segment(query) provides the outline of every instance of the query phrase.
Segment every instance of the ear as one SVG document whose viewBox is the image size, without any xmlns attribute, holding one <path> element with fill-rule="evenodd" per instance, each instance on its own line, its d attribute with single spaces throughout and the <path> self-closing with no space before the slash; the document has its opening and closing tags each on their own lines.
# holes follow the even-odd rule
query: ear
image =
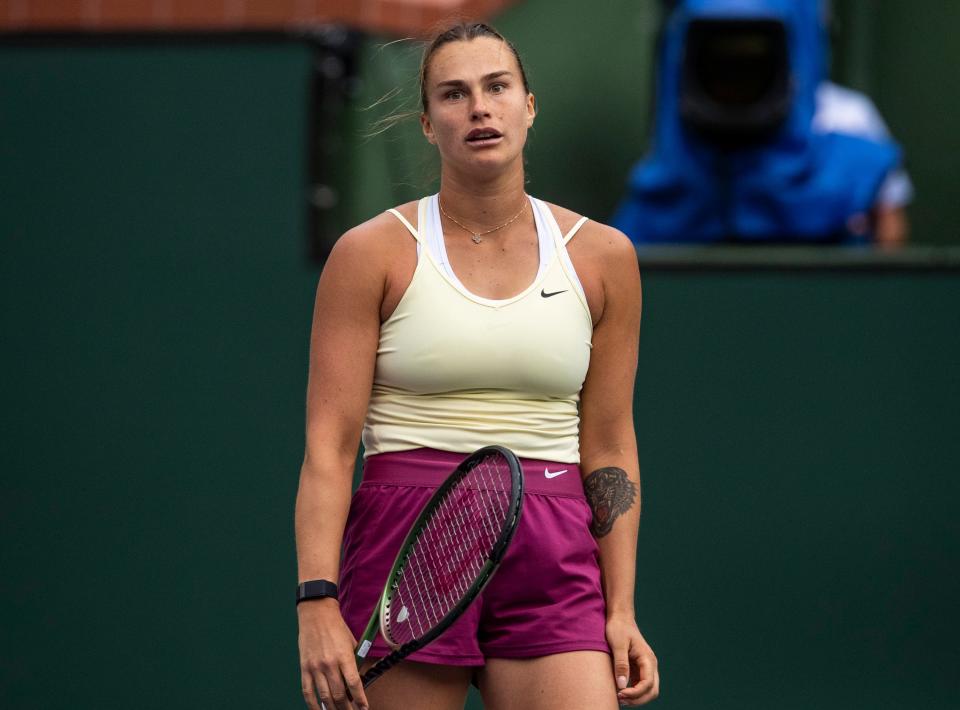
<svg viewBox="0 0 960 710">
<path fill-rule="evenodd" d="M 427 114 L 425 112 L 420 114 L 420 122 L 423 133 L 429 143 L 436 145 L 436 137 L 431 123 Z"/>
<path fill-rule="evenodd" d="M 531 127 L 537 114 L 536 101 L 534 94 L 528 93 L 526 105 L 527 115 L 527 128 Z"/>
</svg>

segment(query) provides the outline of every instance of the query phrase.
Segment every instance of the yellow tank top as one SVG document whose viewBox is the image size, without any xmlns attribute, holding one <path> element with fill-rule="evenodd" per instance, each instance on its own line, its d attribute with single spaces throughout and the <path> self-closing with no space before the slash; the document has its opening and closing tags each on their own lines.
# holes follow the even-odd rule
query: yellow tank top
<svg viewBox="0 0 960 710">
<path fill-rule="evenodd" d="M 418 261 L 412 280 L 393 314 L 381 326 L 373 386 L 362 437 L 366 456 L 423 447 L 466 453 L 493 443 L 511 448 L 520 457 L 579 464 L 579 396 L 589 363 L 592 333 L 592 322 L 585 295 L 564 247 L 587 218 L 583 219 L 564 237 L 547 205 L 531 197 L 541 245 L 541 266 L 535 280 L 522 292 L 508 299 L 487 299 L 469 292 L 443 263 L 444 256 L 435 196 L 423 198 L 418 205 L 418 231 L 397 210 L 391 210 L 418 242 Z M 439 238 L 441 255 L 429 246 Z"/>
</svg>

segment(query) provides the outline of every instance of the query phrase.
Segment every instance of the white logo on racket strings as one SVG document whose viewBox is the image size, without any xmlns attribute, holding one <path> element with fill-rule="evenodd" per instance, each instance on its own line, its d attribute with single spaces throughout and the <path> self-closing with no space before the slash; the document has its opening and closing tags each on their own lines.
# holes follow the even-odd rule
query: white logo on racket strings
<svg viewBox="0 0 960 710">
<path fill-rule="evenodd" d="M 409 616 L 408 608 L 405 606 L 403 606 L 398 614 L 396 618 L 397 623 L 401 623 L 407 620 Z"/>
<path fill-rule="evenodd" d="M 567 472 L 567 469 L 559 470 L 561 471 L 552 472 L 547 468 L 545 468 L 544 474 L 547 479 L 551 479 L 561 475 Z"/>
</svg>

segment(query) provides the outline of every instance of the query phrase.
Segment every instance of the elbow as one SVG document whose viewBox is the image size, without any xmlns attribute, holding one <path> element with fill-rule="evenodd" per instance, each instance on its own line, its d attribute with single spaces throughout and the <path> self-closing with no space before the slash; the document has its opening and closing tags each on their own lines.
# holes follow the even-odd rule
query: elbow
<svg viewBox="0 0 960 710">
<path fill-rule="evenodd" d="M 329 410 L 308 415 L 305 437 L 306 438 L 304 460 L 305 465 L 314 465 L 318 463 L 328 464 L 332 461 L 338 463 L 349 462 L 351 466 L 358 453 L 364 420 L 363 415 L 353 412 L 345 412 L 341 409 L 330 406 Z"/>
<path fill-rule="evenodd" d="M 637 450 L 635 432 L 631 421 L 628 425 L 608 426 L 596 429 L 585 429 L 581 431 L 580 445 L 581 459 L 594 461 L 621 460 L 625 458 L 636 458 Z"/>
<path fill-rule="evenodd" d="M 348 475 L 352 477 L 358 451 L 354 450 L 351 454 L 341 450 L 327 450 L 311 452 L 308 447 L 301 468 L 301 480 L 310 478 Z"/>
<path fill-rule="evenodd" d="M 301 468 L 301 479 L 319 477 L 334 476 L 338 477 L 346 475 L 352 477 L 359 449 L 359 443 L 355 438 L 350 442 L 346 441 L 348 437 L 341 437 L 324 434 L 314 431 L 308 431 L 303 462 Z"/>
</svg>

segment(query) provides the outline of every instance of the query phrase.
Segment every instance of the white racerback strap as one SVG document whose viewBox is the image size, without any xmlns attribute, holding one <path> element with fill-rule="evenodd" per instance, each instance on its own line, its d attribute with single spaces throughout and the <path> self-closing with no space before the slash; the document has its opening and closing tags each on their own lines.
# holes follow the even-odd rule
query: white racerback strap
<svg viewBox="0 0 960 710">
<path fill-rule="evenodd" d="M 583 215 L 577 222 L 562 239 L 562 243 L 565 245 L 574 237 L 581 227 L 589 219 Z"/>
<path fill-rule="evenodd" d="M 411 224 L 399 211 L 393 208 L 386 210 L 393 214 L 410 232 L 418 243 L 418 245 L 422 243 L 422 238 L 418 231 Z"/>
</svg>

